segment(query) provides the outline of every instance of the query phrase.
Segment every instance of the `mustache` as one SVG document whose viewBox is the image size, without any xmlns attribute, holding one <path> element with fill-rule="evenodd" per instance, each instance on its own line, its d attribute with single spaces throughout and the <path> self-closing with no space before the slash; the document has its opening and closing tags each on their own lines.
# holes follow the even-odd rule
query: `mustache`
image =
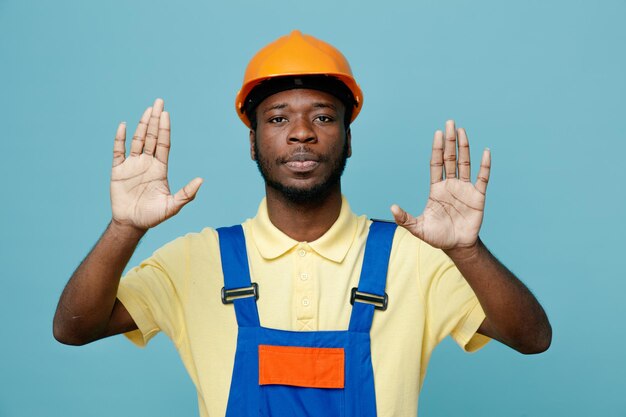
<svg viewBox="0 0 626 417">
<path fill-rule="evenodd" d="M 284 163 L 298 161 L 309 161 L 322 162 L 327 160 L 327 158 L 316 153 L 312 151 L 308 146 L 302 145 L 292 151 L 289 155 L 280 157 L 277 160 L 278 163 Z"/>
</svg>

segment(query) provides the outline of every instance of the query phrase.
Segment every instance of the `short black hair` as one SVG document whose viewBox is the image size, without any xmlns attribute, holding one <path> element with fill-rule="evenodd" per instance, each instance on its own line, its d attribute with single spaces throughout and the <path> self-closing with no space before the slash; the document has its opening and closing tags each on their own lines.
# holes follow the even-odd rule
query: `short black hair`
<svg viewBox="0 0 626 417">
<path fill-rule="evenodd" d="M 247 96 L 244 102 L 243 111 L 249 119 L 252 131 L 256 131 L 257 125 L 256 109 L 261 102 L 270 96 L 279 92 L 299 88 L 319 90 L 333 95 L 343 103 L 345 108 L 344 121 L 344 126 L 346 130 L 349 128 L 356 101 L 350 89 L 342 81 L 335 77 L 326 75 L 309 75 L 305 76 L 288 76 L 271 78 L 263 81 L 253 88 Z"/>
</svg>

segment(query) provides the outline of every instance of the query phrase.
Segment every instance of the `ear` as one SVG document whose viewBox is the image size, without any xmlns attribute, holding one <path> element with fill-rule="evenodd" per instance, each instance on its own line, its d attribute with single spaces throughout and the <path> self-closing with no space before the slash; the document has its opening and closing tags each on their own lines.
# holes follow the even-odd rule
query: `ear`
<svg viewBox="0 0 626 417">
<path fill-rule="evenodd" d="M 351 131 L 349 127 L 346 131 L 346 137 L 347 145 L 348 149 L 347 154 L 348 157 L 351 157 L 352 153 L 351 144 Z"/>
<path fill-rule="evenodd" d="M 256 162 L 257 156 L 256 158 L 255 148 L 254 144 L 256 139 L 256 135 L 255 131 L 251 129 L 249 132 L 250 150 L 250 155 L 252 160 Z"/>
</svg>

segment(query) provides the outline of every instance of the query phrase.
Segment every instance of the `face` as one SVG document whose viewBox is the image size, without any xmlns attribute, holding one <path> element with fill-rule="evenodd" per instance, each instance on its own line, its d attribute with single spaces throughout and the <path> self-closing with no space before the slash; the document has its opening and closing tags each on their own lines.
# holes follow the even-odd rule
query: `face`
<svg viewBox="0 0 626 417">
<path fill-rule="evenodd" d="M 351 154 L 351 143 L 350 131 L 345 129 L 343 120 L 345 109 L 341 101 L 330 94 L 315 90 L 305 89 L 295 89 L 277 93 L 264 100 L 257 108 L 257 130 L 250 132 L 251 156 L 256 162 L 268 188 L 268 192 L 276 191 L 291 201 L 300 203 L 313 202 L 323 198 L 332 192 L 340 192 L 340 178 L 348 158 Z"/>
</svg>

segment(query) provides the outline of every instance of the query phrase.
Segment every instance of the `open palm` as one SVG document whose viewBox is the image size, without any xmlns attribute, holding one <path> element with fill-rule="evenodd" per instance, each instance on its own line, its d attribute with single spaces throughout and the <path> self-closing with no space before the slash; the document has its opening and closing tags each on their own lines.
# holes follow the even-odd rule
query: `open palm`
<svg viewBox="0 0 626 417">
<path fill-rule="evenodd" d="M 448 121 L 446 125 L 445 140 L 443 131 L 437 131 L 434 136 L 431 160 L 431 184 L 429 198 L 423 213 L 419 217 L 414 217 L 395 205 L 391 208 L 396 222 L 432 246 L 443 249 L 459 248 L 472 246 L 477 240 L 484 213 L 485 195 L 490 172 L 490 150 L 484 151 L 476 184 L 470 183 L 470 162 L 469 143 L 464 129 L 456 129 L 453 121 Z M 457 158 L 457 142 L 458 144 L 458 161 Z"/>
<path fill-rule="evenodd" d="M 167 177 L 167 168 L 170 144 L 170 125 L 169 114 L 163 111 L 163 100 L 157 99 L 153 106 L 145 111 L 137 127 L 131 146 L 130 155 L 126 159 L 125 148 L 126 125 L 122 123 L 118 128 L 115 140 L 113 164 L 111 176 L 111 198 L 113 219 L 118 222 L 141 229 L 147 229 L 153 227 L 179 212 L 182 207 L 194 198 L 202 182 L 200 178 L 194 179 L 174 195 L 170 193 Z"/>
</svg>

